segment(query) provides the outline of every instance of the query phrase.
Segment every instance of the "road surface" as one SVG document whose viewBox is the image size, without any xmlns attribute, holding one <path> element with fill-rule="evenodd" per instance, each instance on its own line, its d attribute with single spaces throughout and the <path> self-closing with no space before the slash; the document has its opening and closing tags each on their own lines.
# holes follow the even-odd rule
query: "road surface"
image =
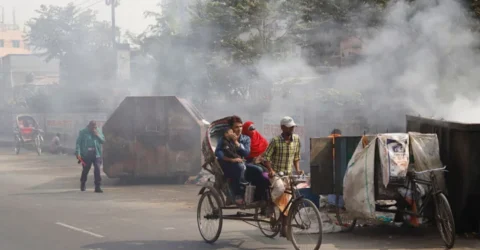
<svg viewBox="0 0 480 250">
<path fill-rule="evenodd" d="M 75 250 L 79 249 L 110 250 L 224 249 L 252 250 L 257 249 L 292 249 L 291 244 L 283 238 L 269 239 L 262 236 L 258 229 L 240 222 L 226 221 L 219 241 L 212 246 L 203 242 L 198 232 L 196 221 L 196 208 L 198 187 L 193 185 L 129 184 L 121 184 L 104 176 L 104 194 L 93 193 L 93 173 L 90 174 L 86 192 L 79 192 L 79 179 L 80 169 L 73 156 L 67 155 L 56 156 L 48 155 L 37 156 L 36 153 L 23 151 L 20 155 L 14 155 L 11 148 L 0 148 L 0 250 Z M 376 249 L 380 250 L 395 249 L 442 249 L 442 243 L 437 233 L 423 230 L 408 230 L 391 227 L 369 227 L 357 229 L 352 233 L 325 234 L 322 249 Z M 459 239 L 455 249 L 480 249 L 479 241 Z"/>
</svg>

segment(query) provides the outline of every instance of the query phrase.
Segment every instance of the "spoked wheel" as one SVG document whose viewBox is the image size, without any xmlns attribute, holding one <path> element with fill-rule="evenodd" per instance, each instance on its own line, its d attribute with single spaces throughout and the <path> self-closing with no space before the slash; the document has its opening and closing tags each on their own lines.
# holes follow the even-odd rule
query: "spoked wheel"
<svg viewBox="0 0 480 250">
<path fill-rule="evenodd" d="M 436 197 L 435 202 L 435 218 L 438 230 L 439 230 L 442 238 L 447 248 L 449 249 L 453 247 L 455 242 L 455 237 L 456 237 L 454 220 L 452 212 L 449 203 L 447 199 L 443 193 L 439 193 Z"/>
<path fill-rule="evenodd" d="M 311 250 L 318 250 L 322 243 L 322 223 L 319 211 L 314 203 L 310 200 L 301 198 L 293 203 L 289 210 L 288 215 L 287 236 L 292 242 L 295 249 L 300 250 L 306 249 Z"/>
<path fill-rule="evenodd" d="M 254 217 L 257 222 L 258 226 L 260 230 L 266 237 L 273 238 L 278 235 L 281 229 L 281 224 L 277 223 L 280 217 L 281 213 L 279 209 L 275 204 L 272 203 L 263 209 L 259 208 L 255 208 L 255 217 Z"/>
<path fill-rule="evenodd" d="M 19 140 L 17 139 L 19 138 L 14 137 L 14 150 L 16 155 L 17 153 L 17 156 L 20 152 L 20 147 L 21 145 Z"/>
<path fill-rule="evenodd" d="M 211 191 L 207 191 L 202 194 L 197 209 L 197 222 L 200 234 L 204 240 L 208 243 L 214 243 L 219 237 L 222 229 L 223 223 L 223 217 L 220 198 Z"/>
<path fill-rule="evenodd" d="M 40 156 L 42 154 L 41 141 L 40 137 L 38 135 L 35 139 L 35 141 L 34 141 L 37 154 Z"/>
</svg>

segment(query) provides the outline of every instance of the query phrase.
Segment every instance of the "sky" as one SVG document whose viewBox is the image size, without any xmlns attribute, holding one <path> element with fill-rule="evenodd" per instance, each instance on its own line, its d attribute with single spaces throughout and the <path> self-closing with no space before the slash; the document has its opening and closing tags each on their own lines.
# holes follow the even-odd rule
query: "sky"
<svg viewBox="0 0 480 250">
<path fill-rule="evenodd" d="M 0 6 L 3 6 L 5 11 L 5 23 L 12 23 L 12 9 L 15 8 L 17 24 L 22 26 L 26 21 L 35 16 L 35 10 L 38 9 L 41 4 L 50 5 L 65 5 L 69 2 L 73 2 L 82 8 L 86 8 L 88 7 L 98 12 L 98 19 L 111 21 L 111 14 L 110 7 L 105 4 L 105 0 L 24 0 L 1 0 Z M 145 11 L 149 11 L 159 9 L 158 4 L 159 0 L 121 0 L 121 5 L 116 10 L 116 16 L 117 24 L 123 31 L 128 30 L 135 33 L 140 33 L 154 20 L 150 19 L 145 19 L 143 15 Z"/>
</svg>

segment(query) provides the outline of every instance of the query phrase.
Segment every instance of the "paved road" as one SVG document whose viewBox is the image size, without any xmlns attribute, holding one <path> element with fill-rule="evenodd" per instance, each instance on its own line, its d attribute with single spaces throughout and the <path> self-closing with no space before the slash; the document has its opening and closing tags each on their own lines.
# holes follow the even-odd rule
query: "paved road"
<svg viewBox="0 0 480 250">
<path fill-rule="evenodd" d="M 272 240 L 262 237 L 259 230 L 243 223 L 226 221 L 220 240 L 214 245 L 204 244 L 197 230 L 195 209 L 198 198 L 196 194 L 199 188 L 195 186 L 150 184 L 134 185 L 122 185 L 105 177 L 104 194 L 93 193 L 93 175 L 89 179 L 87 192 L 79 192 L 79 167 L 72 156 L 54 156 L 48 155 L 38 156 L 32 152 L 24 152 L 16 157 L 10 148 L 0 148 L 0 250 L 74 250 L 78 249 L 113 250 L 206 249 L 293 249 L 288 241 L 279 238 Z M 441 249 L 442 243 L 437 234 L 421 230 L 406 231 L 402 229 L 390 227 L 372 227 L 359 229 L 351 233 L 325 234 L 322 249 Z M 456 249 L 480 249 L 480 243 L 475 240 L 459 240 Z"/>
</svg>

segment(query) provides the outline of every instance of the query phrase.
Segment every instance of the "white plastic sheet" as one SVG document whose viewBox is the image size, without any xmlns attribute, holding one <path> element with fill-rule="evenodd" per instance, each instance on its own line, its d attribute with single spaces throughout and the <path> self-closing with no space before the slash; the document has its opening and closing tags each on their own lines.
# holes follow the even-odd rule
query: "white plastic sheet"
<svg viewBox="0 0 480 250">
<path fill-rule="evenodd" d="M 378 136 L 379 147 L 379 154 L 382 167 L 383 179 L 383 183 L 385 187 L 387 187 L 391 179 L 404 180 L 406 176 L 408 168 L 409 158 L 409 135 L 405 133 L 392 133 L 390 134 L 382 134 Z"/>
<path fill-rule="evenodd" d="M 376 142 L 376 137 L 374 136 L 370 137 L 368 145 L 364 148 L 362 142 L 359 143 L 352 157 L 349 162 L 347 171 L 344 178 L 344 191 L 343 191 L 346 210 L 354 217 L 368 219 L 375 219 L 374 175 L 374 166 Z"/>
</svg>

